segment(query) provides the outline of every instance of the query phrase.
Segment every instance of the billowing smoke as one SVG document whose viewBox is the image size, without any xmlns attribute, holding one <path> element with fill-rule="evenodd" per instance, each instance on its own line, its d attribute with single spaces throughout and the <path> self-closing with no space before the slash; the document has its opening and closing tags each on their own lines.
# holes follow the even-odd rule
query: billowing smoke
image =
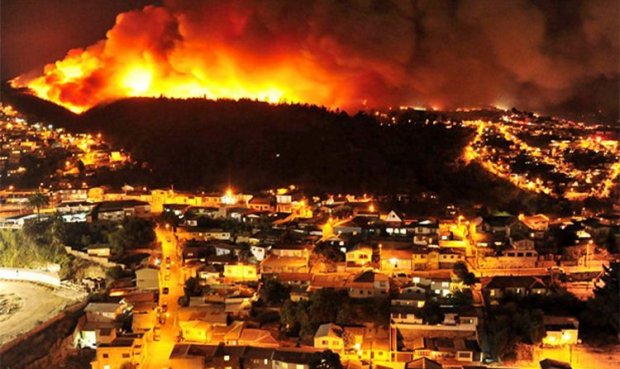
<svg viewBox="0 0 620 369">
<path fill-rule="evenodd" d="M 564 1 L 502 0 L 391 1 L 387 0 L 219 1 L 170 0 L 161 7 L 148 6 L 143 9 L 120 14 L 105 39 L 85 49 L 71 50 L 63 60 L 46 66 L 43 74 L 35 78 L 20 77 L 13 81 L 15 85 L 28 86 L 39 96 L 61 104 L 75 111 L 81 111 L 99 103 L 126 96 L 205 96 L 211 98 L 254 98 L 269 101 L 306 102 L 350 109 L 371 106 L 425 105 L 440 108 L 477 105 L 516 106 L 540 111 L 569 113 L 602 112 L 617 119 L 619 68 L 619 2 L 615 0 Z"/>
</svg>

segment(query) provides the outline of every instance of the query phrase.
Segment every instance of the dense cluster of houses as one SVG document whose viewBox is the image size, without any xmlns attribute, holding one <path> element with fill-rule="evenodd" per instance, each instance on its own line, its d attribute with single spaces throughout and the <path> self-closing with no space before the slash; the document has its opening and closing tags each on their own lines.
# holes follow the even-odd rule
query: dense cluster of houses
<svg viewBox="0 0 620 369">
<path fill-rule="evenodd" d="M 88 176 L 103 168 L 114 170 L 122 167 L 130 161 L 129 155 L 124 151 L 111 147 L 100 135 L 69 133 L 63 129 L 38 123 L 30 124 L 14 110 L 9 106 L 0 104 L 0 174 L 10 183 L 19 183 L 20 178 L 28 175 L 33 169 L 33 163 L 41 164 L 45 158 L 59 158 L 63 165 L 49 178 L 44 179 L 56 185 L 68 185 L 73 182 L 81 175 Z"/>
<path fill-rule="evenodd" d="M 379 211 L 376 200 L 366 197 L 331 197 L 325 200 L 306 197 L 290 188 L 254 196 L 234 194 L 228 191 L 218 196 L 126 189 L 122 194 L 92 188 L 80 202 L 60 201 L 55 210 L 63 214 L 87 213 L 85 221 L 117 221 L 126 217 L 151 217 L 158 206 L 162 214 L 177 221 L 174 231 L 183 280 L 194 278 L 202 289 L 201 295 L 193 296 L 170 317 L 157 302 L 157 294 L 167 286 L 168 272 L 158 266 L 162 261 L 152 257 L 136 269 L 132 281 L 117 281 L 109 290 L 116 303 L 92 303 L 75 332 L 75 345 L 98 348 L 93 368 L 113 368 L 125 362 L 136 364 L 144 361 L 145 345 L 158 339 L 157 325 L 164 319 L 174 319 L 179 341 L 170 357 L 171 367 L 200 368 L 231 366 L 274 368 L 306 368 L 314 353 L 329 350 L 340 355 L 341 360 L 387 366 L 463 368 L 481 365 L 490 354 L 481 332 L 484 323 L 483 300 L 492 304 L 506 295 L 548 294 L 553 288 L 550 277 L 509 276 L 521 268 L 556 269 L 607 260 L 608 255 L 591 241 L 597 226 L 618 229 L 618 218 L 608 215 L 586 219 L 550 219 L 544 215 L 513 215 L 501 213 L 468 219 L 462 216 L 410 219 L 395 211 Z M 362 321 L 349 327 L 326 321 L 316 330 L 311 344 L 293 348 L 277 331 L 252 324 L 251 314 L 259 299 L 260 289 L 270 279 L 290 287 L 290 300 L 297 301 L 309 299 L 312 293 L 321 289 L 341 290 L 354 300 L 390 299 L 389 324 L 384 326 Z M 570 317 L 545 317 L 546 336 L 543 342 L 546 346 L 571 345 L 577 342 L 577 322 Z M 579 233 L 574 248 L 586 250 L 572 255 L 544 255 L 551 228 L 570 226 Z M 487 271 L 489 276 L 468 287 L 452 271 L 458 262 L 481 275 Z M 420 312 L 429 301 L 435 303 L 442 319 L 431 322 Z M 472 291 L 473 301 L 465 305 L 454 303 L 450 298 L 462 291 Z M 204 227 L 216 219 L 245 227 Z M 123 315 L 132 317 L 131 330 L 122 330 L 118 322 Z M 502 269 L 505 276 L 493 274 Z"/>
</svg>

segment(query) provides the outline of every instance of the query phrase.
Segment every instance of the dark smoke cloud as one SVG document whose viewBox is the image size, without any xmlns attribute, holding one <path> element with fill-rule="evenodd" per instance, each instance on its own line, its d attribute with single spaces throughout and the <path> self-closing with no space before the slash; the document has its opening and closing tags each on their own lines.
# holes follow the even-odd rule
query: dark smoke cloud
<svg viewBox="0 0 620 369">
<path fill-rule="evenodd" d="M 166 4 L 176 12 L 186 15 L 190 39 L 222 29 L 228 31 L 215 33 L 250 55 L 261 49 L 265 57 L 277 53 L 279 46 L 288 51 L 291 44 L 310 58 L 316 58 L 324 68 L 340 78 L 345 86 L 356 86 L 351 104 L 366 99 L 375 104 L 430 104 L 444 107 L 477 104 L 515 105 L 531 109 L 570 113 L 591 113 L 601 111 L 614 121 L 618 115 L 619 35 L 619 1 L 523 1 L 519 0 L 409 1 L 306 1 L 300 2 L 260 1 L 249 5 L 245 2 L 229 2 L 224 6 L 218 1 L 201 2 L 172 0 Z M 571 111 L 570 106 L 578 106 L 578 111 Z"/>
<path fill-rule="evenodd" d="M 149 49 L 149 56 L 165 65 L 166 73 L 186 75 L 192 65 L 203 65 L 206 72 L 214 74 L 224 73 L 229 62 L 219 51 L 226 50 L 227 56 L 234 55 L 235 63 L 243 77 L 249 80 L 268 73 L 285 63 L 294 63 L 292 69 L 305 78 L 296 88 L 304 91 L 302 96 L 315 94 L 320 97 L 311 102 L 357 109 L 365 102 L 369 106 L 427 105 L 442 108 L 473 105 L 515 106 L 531 110 L 577 116 L 616 121 L 618 117 L 619 50 L 620 8 L 617 0 L 564 1 L 492 0 L 434 0 L 392 1 L 386 0 L 222 1 L 165 0 L 163 8 L 151 7 L 121 16 L 107 36 L 108 57 L 126 52 L 128 43 L 137 54 Z"/>
</svg>

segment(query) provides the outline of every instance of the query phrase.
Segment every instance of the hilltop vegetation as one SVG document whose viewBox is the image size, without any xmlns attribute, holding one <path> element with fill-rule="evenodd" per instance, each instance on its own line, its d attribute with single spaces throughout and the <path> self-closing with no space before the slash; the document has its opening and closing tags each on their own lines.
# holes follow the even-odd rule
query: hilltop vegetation
<svg viewBox="0 0 620 369">
<path fill-rule="evenodd" d="M 436 192 L 446 201 L 482 202 L 492 207 L 527 207 L 537 202 L 508 184 L 496 179 L 474 164 L 466 166 L 458 160 L 473 132 L 464 128 L 449 128 L 441 124 L 424 124 L 437 118 L 434 113 L 418 113 L 409 117 L 406 124 L 382 125 L 372 116 L 362 113 L 353 115 L 316 106 L 297 104 L 272 105 L 260 102 L 245 100 L 240 101 L 195 99 L 137 98 L 121 100 L 94 108 L 82 115 L 59 114 L 45 102 L 37 102 L 31 95 L 24 98 L 14 91 L 2 97 L 21 111 L 29 112 L 38 119 L 74 130 L 101 133 L 109 140 L 131 152 L 138 165 L 131 171 L 116 175 L 116 180 L 153 186 L 193 189 L 220 190 L 230 184 L 245 191 L 249 191 L 298 183 L 310 192 L 403 193 Z M 114 173 L 98 181 L 107 184 Z"/>
</svg>

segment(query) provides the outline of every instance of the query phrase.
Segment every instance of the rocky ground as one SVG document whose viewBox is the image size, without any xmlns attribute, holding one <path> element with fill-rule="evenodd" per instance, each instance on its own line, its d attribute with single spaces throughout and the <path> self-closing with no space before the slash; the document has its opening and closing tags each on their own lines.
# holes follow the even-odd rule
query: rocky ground
<svg viewBox="0 0 620 369">
<path fill-rule="evenodd" d="M 7 320 L 23 307 L 22 302 L 22 298 L 15 294 L 11 293 L 9 294 L 0 294 L 0 322 Z"/>
</svg>

